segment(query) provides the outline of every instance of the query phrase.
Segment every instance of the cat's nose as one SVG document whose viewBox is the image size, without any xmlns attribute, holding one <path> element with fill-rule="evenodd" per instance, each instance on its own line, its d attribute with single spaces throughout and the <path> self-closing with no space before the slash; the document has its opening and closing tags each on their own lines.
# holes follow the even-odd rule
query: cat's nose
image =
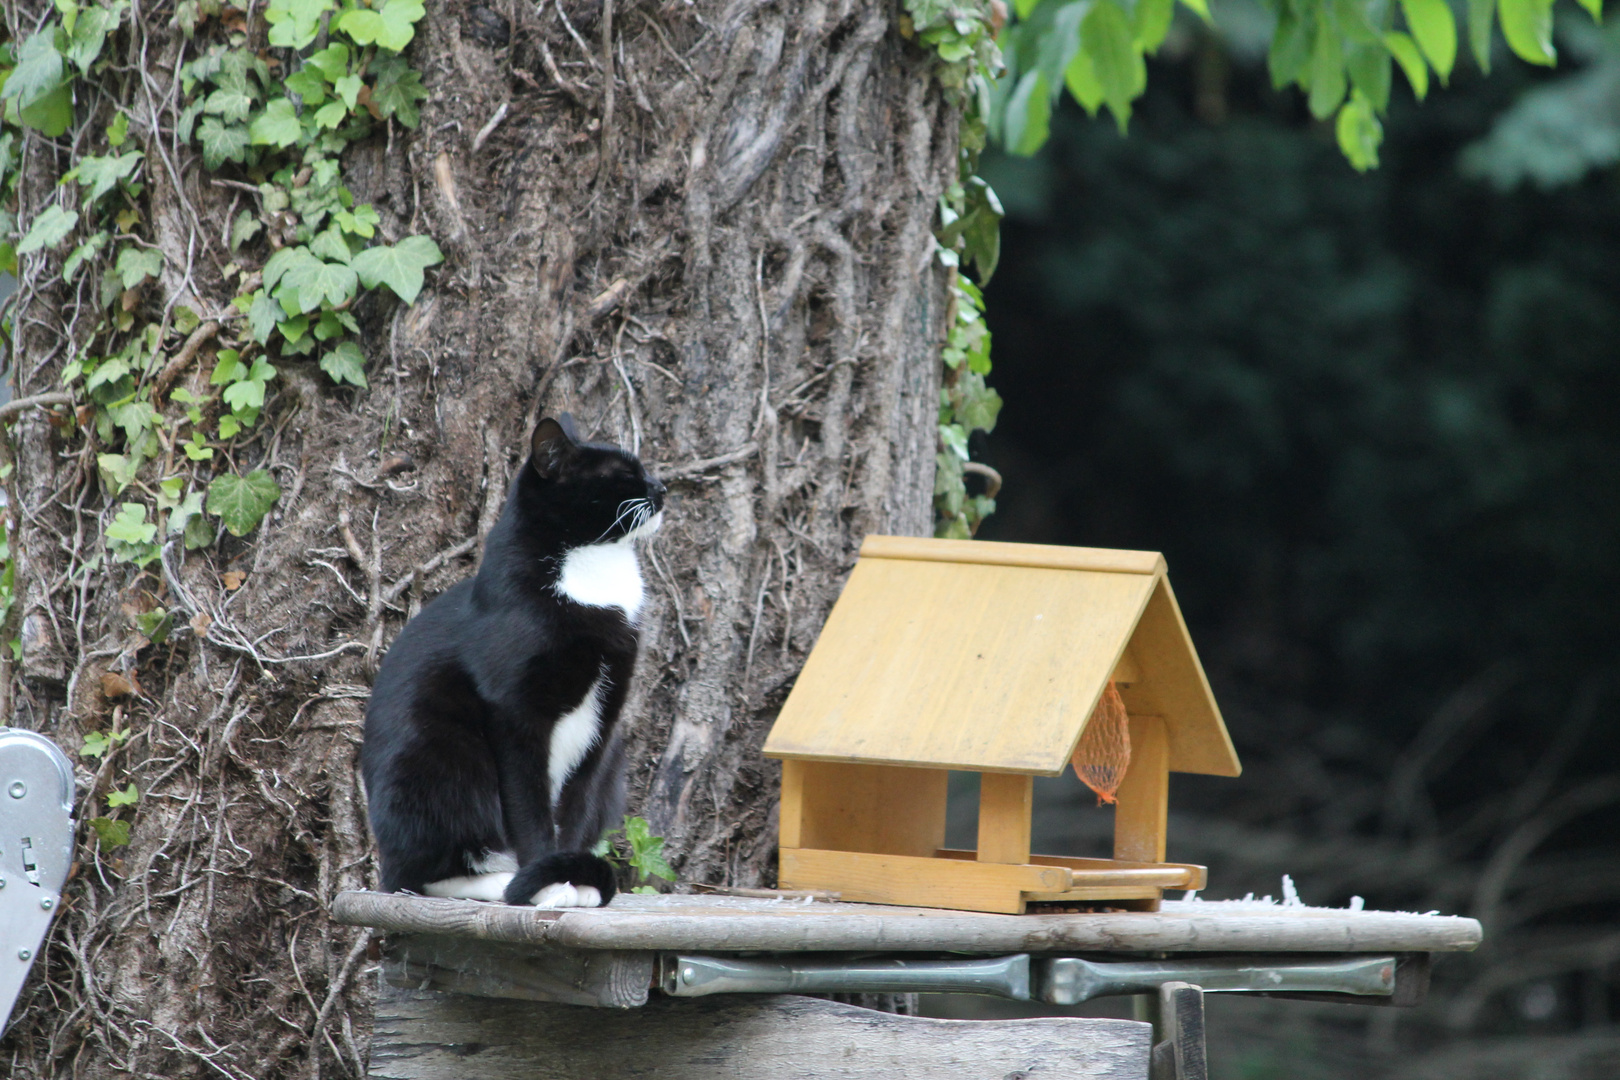
<svg viewBox="0 0 1620 1080">
<path fill-rule="evenodd" d="M 667 490 L 666 485 L 657 479 L 648 477 L 648 488 L 649 494 L 656 505 L 661 506 Z"/>
</svg>

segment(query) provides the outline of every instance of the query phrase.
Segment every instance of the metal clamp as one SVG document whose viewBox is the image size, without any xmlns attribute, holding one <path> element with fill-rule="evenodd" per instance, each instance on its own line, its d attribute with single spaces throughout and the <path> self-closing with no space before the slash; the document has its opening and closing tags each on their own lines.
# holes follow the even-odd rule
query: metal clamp
<svg viewBox="0 0 1620 1080">
<path fill-rule="evenodd" d="M 1075 1004 L 1098 997 L 1155 993 L 1166 982 L 1189 982 L 1206 992 L 1324 992 L 1365 996 L 1388 996 L 1394 994 L 1397 960 L 1391 956 L 1316 959 L 1280 958 L 1274 961 L 1259 961 L 1252 957 L 1231 958 L 1215 957 L 1123 962 L 1100 962 L 1071 957 L 1046 958 L 1036 964 L 1039 1000 L 1052 1004 Z"/>
<path fill-rule="evenodd" d="M 893 958 L 782 959 L 744 958 L 661 954 L 658 976 L 661 990 L 672 997 L 692 997 L 726 993 L 973 993 L 1025 1000 L 1030 999 L 1030 956 L 1023 954 L 988 959 L 912 960 Z"/>
<path fill-rule="evenodd" d="M 1321 992 L 1367 996 L 1390 996 L 1395 990 L 1395 956 L 1310 959 L 1286 958 L 1262 962 L 1248 956 L 1117 962 L 1019 954 L 995 958 L 913 959 L 890 957 L 725 957 L 666 953 L 659 956 L 657 984 L 667 996 L 692 997 L 724 993 L 971 993 L 1067 1005 L 1105 996 L 1156 994 L 1163 983 L 1184 982 L 1199 985 L 1207 992 Z"/>
<path fill-rule="evenodd" d="M 61 892 L 71 865 L 74 825 L 72 818 L 74 788 L 72 764 L 52 741 L 30 731 L 0 727 L 0 1032 L 4 1028 L 49 926 L 61 903 Z"/>
</svg>

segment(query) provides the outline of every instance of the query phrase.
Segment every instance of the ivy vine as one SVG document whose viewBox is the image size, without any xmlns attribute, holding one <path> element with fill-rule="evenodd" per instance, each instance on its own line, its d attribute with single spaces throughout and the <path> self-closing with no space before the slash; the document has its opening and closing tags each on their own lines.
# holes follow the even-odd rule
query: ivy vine
<svg viewBox="0 0 1620 1080">
<path fill-rule="evenodd" d="M 993 511 L 1000 478 L 991 468 L 971 460 L 969 437 L 972 432 L 993 430 L 1003 401 L 985 380 L 991 369 L 991 335 L 985 320 L 982 287 L 989 282 L 999 260 L 1001 205 L 987 182 L 977 175 L 979 156 L 986 144 L 991 85 L 1003 66 L 996 42 L 997 14 L 989 3 L 978 0 L 906 0 L 901 32 L 932 50 L 938 61 L 937 76 L 949 100 L 962 110 L 958 178 L 941 197 L 935 252 L 948 270 L 947 336 L 941 359 L 945 366 L 940 393 L 934 498 L 937 537 L 969 538 Z M 985 494 L 969 495 L 965 481 L 968 472 L 977 472 L 987 479 Z M 966 276 L 970 265 L 978 282 Z"/>
<path fill-rule="evenodd" d="M 56 0 L 54 14 L 35 33 L 0 48 L 0 269 L 16 274 L 21 258 L 58 259 L 61 284 L 73 290 L 73 350 L 60 375 L 74 410 L 55 422 L 90 441 L 105 503 L 101 549 L 69 569 L 75 581 L 125 565 L 150 574 L 168 544 L 191 551 L 214 545 L 220 528 L 238 538 L 253 533 L 282 496 L 268 470 L 241 466 L 282 365 L 313 360 L 335 385 L 368 386 L 353 305 L 367 291 L 384 287 L 409 305 L 443 254 L 428 236 L 416 235 L 386 243 L 376 209 L 358 202 L 343 181 L 341 158 L 347 146 L 395 123 L 414 129 L 425 88 L 402 54 L 425 11 L 420 0 L 275 0 L 247 12 L 218 0 L 180 0 L 172 16 L 187 41 L 177 73 L 179 100 L 159 131 L 134 120 L 134 86 L 108 48 L 131 16 L 128 0 Z M 162 145 L 170 122 L 179 143 L 195 147 L 209 180 L 247 204 L 230 219 L 224 281 L 233 292 L 223 312 L 205 316 L 178 302 L 180 289 L 193 284 L 192 266 L 170 266 L 147 218 L 147 150 Z M 19 184 L 25 145 L 72 131 L 75 158 L 49 204 L 19 224 Z M 10 626 L 15 569 L 8 543 L 0 546 L 0 625 Z M 160 605 L 133 617 L 145 641 L 162 643 L 174 622 Z M 178 382 L 211 342 L 213 364 L 204 390 Z M 94 829 L 104 847 L 128 842 L 128 829 L 107 817 Z M 116 714 L 112 734 L 89 736 L 81 753 L 98 759 L 119 741 Z M 134 803 L 138 794 L 132 786 L 108 798 L 109 814 Z"/>
</svg>

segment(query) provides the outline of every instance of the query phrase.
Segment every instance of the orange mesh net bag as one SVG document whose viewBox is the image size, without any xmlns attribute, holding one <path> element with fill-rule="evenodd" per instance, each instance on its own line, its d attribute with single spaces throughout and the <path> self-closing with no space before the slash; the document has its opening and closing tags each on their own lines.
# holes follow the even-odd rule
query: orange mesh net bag
<svg viewBox="0 0 1620 1080">
<path fill-rule="evenodd" d="M 1083 732 L 1071 760 L 1076 775 L 1098 796 L 1099 804 L 1116 802 L 1118 789 L 1126 773 L 1130 759 L 1130 739 L 1125 706 L 1114 682 L 1110 681 Z"/>
</svg>

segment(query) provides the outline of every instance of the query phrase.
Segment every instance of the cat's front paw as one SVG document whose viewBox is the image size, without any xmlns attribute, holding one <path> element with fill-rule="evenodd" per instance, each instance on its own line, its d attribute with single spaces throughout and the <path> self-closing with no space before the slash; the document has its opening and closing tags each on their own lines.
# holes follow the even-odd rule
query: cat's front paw
<svg viewBox="0 0 1620 1080">
<path fill-rule="evenodd" d="M 567 882 L 558 882 L 543 887 L 530 898 L 529 903 L 540 908 L 595 907 L 602 906 L 603 901 L 598 889 L 589 885 L 577 885 Z"/>
</svg>

